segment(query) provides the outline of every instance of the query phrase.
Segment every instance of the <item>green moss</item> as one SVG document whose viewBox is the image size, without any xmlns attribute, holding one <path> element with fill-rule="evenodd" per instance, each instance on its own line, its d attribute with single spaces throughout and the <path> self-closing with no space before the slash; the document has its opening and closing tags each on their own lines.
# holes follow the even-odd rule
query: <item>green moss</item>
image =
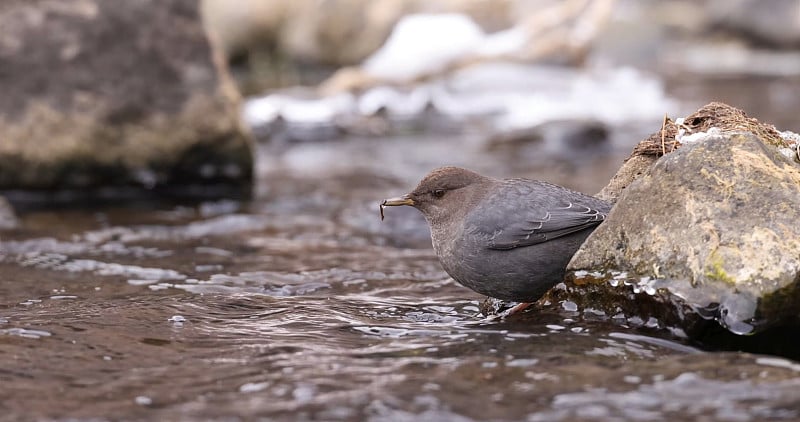
<svg viewBox="0 0 800 422">
<path fill-rule="evenodd" d="M 709 258 L 710 269 L 706 271 L 705 276 L 710 279 L 724 282 L 732 285 L 736 285 L 736 280 L 728 274 L 725 270 L 723 266 L 723 260 L 717 255 L 715 250 Z"/>
</svg>

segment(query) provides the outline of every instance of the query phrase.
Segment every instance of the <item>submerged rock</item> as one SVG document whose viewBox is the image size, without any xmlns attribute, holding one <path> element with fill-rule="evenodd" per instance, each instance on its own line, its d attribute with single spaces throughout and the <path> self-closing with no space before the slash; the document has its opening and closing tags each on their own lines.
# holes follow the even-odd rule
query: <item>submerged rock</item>
<svg viewBox="0 0 800 422">
<path fill-rule="evenodd" d="M 732 332 L 740 334 L 754 333 L 779 324 L 796 323 L 800 304 L 800 227 L 797 223 L 800 211 L 800 165 L 773 146 L 774 140 L 764 133 L 710 131 L 719 133 L 695 137 L 659 159 L 621 192 L 609 217 L 587 240 L 569 264 L 566 288 L 552 291 L 548 299 L 552 301 L 570 300 L 588 307 L 602 310 L 607 314 L 635 315 L 643 319 L 655 316 L 662 324 L 679 327 L 692 336 L 702 329 L 704 319 L 713 319 Z"/>
<path fill-rule="evenodd" d="M 0 229 L 9 229 L 14 228 L 18 226 L 18 222 L 15 214 L 13 209 L 8 201 L 4 197 L 0 196 Z"/>
<path fill-rule="evenodd" d="M 4 89 L 0 100 L 0 189 L 78 189 L 114 186 L 138 186 L 146 188 L 218 183 L 239 185 L 250 180 L 252 163 L 249 138 L 240 125 L 237 110 L 238 96 L 203 29 L 197 2 L 189 0 L 110 2 L 94 0 L 67 0 L 60 2 L 35 2 L 13 1 L 0 8 L 0 82 Z"/>
</svg>

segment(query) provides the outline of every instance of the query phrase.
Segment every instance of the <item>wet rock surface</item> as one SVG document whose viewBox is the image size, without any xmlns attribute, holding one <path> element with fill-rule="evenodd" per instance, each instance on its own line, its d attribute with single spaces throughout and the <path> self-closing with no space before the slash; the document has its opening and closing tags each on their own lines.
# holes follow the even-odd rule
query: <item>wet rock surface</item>
<svg viewBox="0 0 800 422">
<path fill-rule="evenodd" d="M 0 10 L 0 83 L 3 88 L 0 106 L 0 189 L 81 189 L 102 186 L 137 186 L 149 189 L 167 185 L 222 183 L 239 184 L 250 180 L 252 161 L 248 137 L 239 125 L 236 93 L 219 63 L 203 29 L 196 2 L 182 0 L 111 3 L 99 1 L 71 0 L 64 2 L 7 2 Z"/>
<path fill-rule="evenodd" d="M 551 300 L 574 298 L 582 304 L 614 313 L 618 312 L 657 317 L 663 324 L 681 327 L 691 335 L 697 331 L 705 319 L 714 319 L 729 330 L 741 334 L 757 332 L 774 325 L 795 323 L 800 300 L 797 282 L 800 271 L 800 237 L 796 223 L 800 206 L 800 166 L 751 132 L 738 132 L 700 137 L 663 157 L 621 193 L 607 221 L 597 229 L 572 259 L 566 288 L 554 294 Z"/>
</svg>

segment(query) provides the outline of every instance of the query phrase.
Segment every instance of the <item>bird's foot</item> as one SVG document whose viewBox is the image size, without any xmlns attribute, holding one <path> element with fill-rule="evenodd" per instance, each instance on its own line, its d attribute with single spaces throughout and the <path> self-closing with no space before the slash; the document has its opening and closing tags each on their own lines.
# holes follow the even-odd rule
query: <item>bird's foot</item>
<svg viewBox="0 0 800 422">
<path fill-rule="evenodd" d="M 516 314 L 520 313 L 533 304 L 530 302 L 522 302 L 505 311 L 501 314 L 501 318 L 506 318 Z"/>
</svg>

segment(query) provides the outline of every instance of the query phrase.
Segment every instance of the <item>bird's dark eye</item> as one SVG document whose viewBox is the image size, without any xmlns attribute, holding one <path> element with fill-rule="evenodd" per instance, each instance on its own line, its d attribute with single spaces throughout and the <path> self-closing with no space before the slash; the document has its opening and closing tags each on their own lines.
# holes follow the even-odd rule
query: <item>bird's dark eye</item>
<svg viewBox="0 0 800 422">
<path fill-rule="evenodd" d="M 437 189 L 432 191 L 432 195 L 436 198 L 440 198 L 444 196 L 445 192 L 445 190 L 443 189 Z"/>
</svg>

